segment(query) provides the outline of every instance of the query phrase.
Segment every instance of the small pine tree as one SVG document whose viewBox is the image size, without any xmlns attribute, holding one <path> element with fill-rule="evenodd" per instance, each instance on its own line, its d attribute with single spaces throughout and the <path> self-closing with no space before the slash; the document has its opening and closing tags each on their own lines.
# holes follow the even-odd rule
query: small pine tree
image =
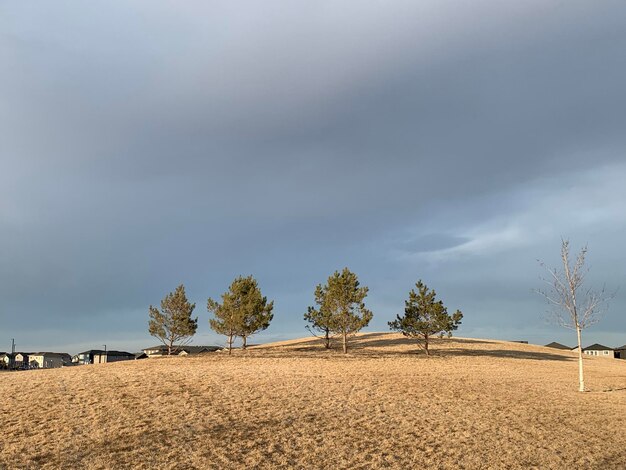
<svg viewBox="0 0 626 470">
<path fill-rule="evenodd" d="M 191 315 L 196 305 L 191 303 L 187 299 L 184 286 L 180 284 L 173 293 L 169 293 L 161 302 L 161 308 L 160 310 L 150 304 L 149 311 L 149 333 L 160 340 L 168 349 L 168 355 L 171 355 L 177 346 L 183 345 L 188 343 L 196 332 L 198 319 L 192 319 Z"/>
<path fill-rule="evenodd" d="M 418 291 L 410 290 L 409 299 L 405 301 L 405 312 L 403 316 L 397 315 L 397 319 L 388 323 L 391 330 L 399 331 L 408 337 L 423 339 L 423 347 L 418 340 L 418 345 L 424 349 L 427 355 L 430 355 L 429 346 L 429 339 L 438 334 L 441 338 L 445 334 L 451 335 L 461 322 L 463 315 L 459 309 L 453 315 L 449 315 L 442 301 L 436 299 L 436 292 L 430 289 L 420 280 L 415 284 Z"/>
<path fill-rule="evenodd" d="M 325 290 L 321 285 L 317 285 L 315 292 L 315 301 L 318 306 L 317 309 L 310 306 L 304 316 L 305 321 L 310 323 L 306 328 L 316 337 L 315 331 L 321 332 L 323 335 L 325 349 L 330 349 L 330 334 L 331 312 L 324 301 L 325 295 Z"/>
<path fill-rule="evenodd" d="M 268 302 L 266 297 L 262 295 L 257 282 L 252 276 L 244 277 L 239 276 L 231 284 L 228 291 L 222 295 L 222 300 L 221 304 L 209 298 L 207 304 L 208 311 L 214 314 L 215 318 L 210 320 L 210 327 L 219 334 L 224 334 L 228 337 L 229 355 L 232 349 L 232 344 L 234 336 L 240 336 L 243 341 L 242 349 L 246 349 L 248 337 L 267 328 L 273 318 L 273 301 Z"/>
<path fill-rule="evenodd" d="M 230 296 L 229 298 L 226 293 L 222 295 L 223 302 L 221 304 L 210 298 L 207 300 L 207 309 L 209 313 L 213 313 L 215 318 L 209 319 L 209 325 L 216 333 L 227 336 L 227 341 L 229 356 L 232 352 L 232 348 L 233 342 L 238 330 L 238 326 L 241 324 L 241 320 L 236 316 L 240 313 L 238 309 L 233 308 L 232 302 L 230 302 Z"/>
<path fill-rule="evenodd" d="M 316 289 L 316 302 L 319 306 L 319 311 L 311 307 L 305 316 L 306 320 L 311 322 L 313 327 L 323 331 L 328 331 L 325 342 L 331 333 L 341 335 L 343 352 L 348 353 L 348 336 L 356 333 L 368 325 L 374 315 L 365 307 L 364 300 L 368 292 L 368 287 L 361 287 L 356 274 L 352 273 L 348 268 L 344 268 L 341 273 L 337 271 L 329 277 L 326 286 L 318 285 Z"/>
</svg>

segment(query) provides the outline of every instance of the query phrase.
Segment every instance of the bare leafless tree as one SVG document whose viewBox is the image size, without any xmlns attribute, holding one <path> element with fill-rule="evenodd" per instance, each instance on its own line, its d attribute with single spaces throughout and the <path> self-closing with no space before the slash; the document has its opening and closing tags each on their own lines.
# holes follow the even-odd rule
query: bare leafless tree
<svg viewBox="0 0 626 470">
<path fill-rule="evenodd" d="M 541 278 L 550 288 L 535 290 L 546 299 L 551 306 L 549 313 L 550 319 L 561 326 L 576 331 L 578 344 L 579 382 L 579 391 L 585 391 L 583 368 L 583 360 L 581 338 L 583 330 L 599 321 L 601 315 L 608 307 L 608 301 L 614 296 L 607 294 L 604 287 L 599 291 L 584 287 L 584 281 L 589 269 L 585 267 L 585 258 L 588 251 L 587 246 L 583 247 L 574 261 L 570 257 L 570 245 L 568 240 L 562 238 L 561 253 L 562 269 L 547 267 L 541 260 L 539 264 L 547 270 L 550 276 Z"/>
</svg>

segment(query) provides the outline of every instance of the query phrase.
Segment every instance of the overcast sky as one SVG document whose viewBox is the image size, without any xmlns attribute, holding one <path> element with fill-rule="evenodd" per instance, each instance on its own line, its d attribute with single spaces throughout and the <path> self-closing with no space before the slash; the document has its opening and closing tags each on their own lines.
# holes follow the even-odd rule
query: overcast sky
<svg viewBox="0 0 626 470">
<path fill-rule="evenodd" d="M 561 237 L 571 238 L 574 250 L 589 243 L 590 284 L 620 290 L 602 321 L 587 331 L 583 343 L 626 344 L 626 3 L 619 1 L 340 1 L 206 1 L 0 2 L 0 350 L 7 350 L 13 337 L 20 350 L 78 351 L 103 346 L 133 351 L 156 343 L 147 333 L 148 307 L 183 282 L 196 306 L 200 326 L 194 344 L 224 344 L 208 327 L 207 296 L 218 297 L 237 274 L 254 274 L 266 296 L 275 300 L 275 318 L 270 328 L 251 342 L 306 336 L 302 315 L 313 302 L 314 286 L 346 265 L 371 289 L 366 302 L 375 314 L 369 331 L 385 331 L 418 278 L 435 288 L 448 308 L 465 312 L 461 336 L 574 344 L 576 335 L 545 322 L 546 303 L 530 290 L 540 287 L 538 257 L 557 267 Z"/>
</svg>

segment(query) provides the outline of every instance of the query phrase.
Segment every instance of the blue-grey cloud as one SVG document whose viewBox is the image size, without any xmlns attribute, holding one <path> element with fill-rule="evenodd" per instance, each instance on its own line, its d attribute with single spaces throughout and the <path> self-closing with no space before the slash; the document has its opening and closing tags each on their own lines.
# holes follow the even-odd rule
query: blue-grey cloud
<svg viewBox="0 0 626 470">
<path fill-rule="evenodd" d="M 301 316 L 312 301 L 313 288 L 334 270 L 350 265 L 371 288 L 370 301 L 377 315 L 372 327 L 383 330 L 418 277 L 433 285 L 451 305 L 469 311 L 461 333 L 536 338 L 565 334 L 542 323 L 543 304 L 529 292 L 538 279 L 537 257 L 556 262 L 560 236 L 569 236 L 578 244 L 589 242 L 595 281 L 618 285 L 626 278 L 621 247 L 626 197 L 620 189 L 625 172 L 626 76 L 622 47 L 626 41 L 625 6 L 617 0 L 603 3 L 530 1 L 515 5 L 498 2 L 409 2 L 371 3 L 194 2 L 175 6 L 162 2 L 114 2 L 85 6 L 62 1 L 47 5 L 5 4 L 0 15 L 0 238 L 0 331 L 36 348 L 118 340 L 133 349 L 150 340 L 145 333 L 146 309 L 182 281 L 197 304 L 202 326 L 197 342 L 218 340 L 208 330 L 204 299 L 220 294 L 235 275 L 254 273 L 277 306 L 276 321 L 265 338 L 303 334 Z M 604 322 L 596 326 L 598 340 L 612 341 L 625 332 L 624 303 L 618 296 Z"/>
</svg>

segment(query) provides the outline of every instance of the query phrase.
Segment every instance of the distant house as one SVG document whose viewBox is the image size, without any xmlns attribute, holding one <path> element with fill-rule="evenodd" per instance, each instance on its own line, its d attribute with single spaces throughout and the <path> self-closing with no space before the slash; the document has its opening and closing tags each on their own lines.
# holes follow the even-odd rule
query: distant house
<svg viewBox="0 0 626 470">
<path fill-rule="evenodd" d="M 29 366 L 32 368 L 57 368 L 72 364 L 72 359 L 70 355 L 66 353 L 46 352 L 37 352 L 29 355 Z"/>
<path fill-rule="evenodd" d="M 615 356 L 614 349 L 597 343 L 582 349 L 583 353 L 587 355 L 604 357 L 609 358 L 614 358 Z"/>
<path fill-rule="evenodd" d="M 7 369 L 7 368 L 14 369 L 28 368 L 28 353 L 19 352 L 14 354 L 2 352 L 0 355 L 0 367 Z"/>
<path fill-rule="evenodd" d="M 552 342 L 550 343 L 545 345 L 545 347 L 546 347 L 563 350 L 572 350 L 572 348 L 564 345 L 560 343 L 556 342 Z"/>
<path fill-rule="evenodd" d="M 626 344 L 622 346 L 615 348 L 614 352 L 615 356 L 615 358 L 622 359 L 626 359 Z"/>
<path fill-rule="evenodd" d="M 180 355 L 178 356 L 193 355 L 208 352 L 213 352 L 222 348 L 215 346 L 175 346 L 172 351 L 172 355 Z M 153 347 L 147 348 L 142 351 L 150 358 L 155 357 L 168 356 L 168 348 L 163 345 L 159 345 Z"/>
<path fill-rule="evenodd" d="M 6 369 L 10 367 L 12 363 L 13 359 L 13 355 L 11 353 L 1 352 L 0 353 L 0 366 L 4 369 Z"/>
<path fill-rule="evenodd" d="M 29 353 L 20 352 L 15 354 L 14 361 L 14 367 L 19 368 L 27 368 L 29 365 L 29 357 L 30 353 Z"/>
<path fill-rule="evenodd" d="M 144 359 L 148 358 L 148 355 L 144 352 L 139 352 L 134 355 L 135 360 Z"/>
<path fill-rule="evenodd" d="M 134 359 L 135 355 L 129 352 L 110 350 L 105 351 L 103 350 L 88 350 L 80 353 L 73 357 L 73 362 L 81 365 L 88 364 L 95 364 L 115 362 Z"/>
</svg>

